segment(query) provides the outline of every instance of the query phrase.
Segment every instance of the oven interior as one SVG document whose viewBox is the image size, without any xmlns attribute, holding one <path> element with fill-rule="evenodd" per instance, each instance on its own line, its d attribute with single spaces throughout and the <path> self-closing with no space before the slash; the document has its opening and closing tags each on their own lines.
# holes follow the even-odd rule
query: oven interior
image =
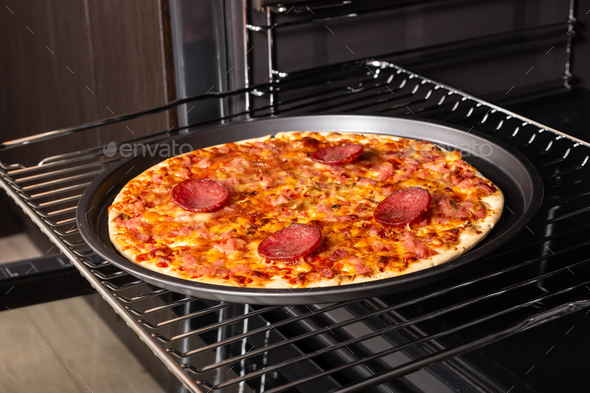
<svg viewBox="0 0 590 393">
<path fill-rule="evenodd" d="M 421 391 L 504 392 L 536 386 L 516 366 L 522 355 L 507 355 L 511 349 L 527 348 L 518 337 L 537 337 L 544 345 L 531 345 L 530 352 L 541 354 L 552 346 L 587 345 L 580 336 L 583 327 L 564 335 L 562 321 L 579 326 L 588 323 L 578 313 L 589 306 L 590 266 L 587 259 L 590 194 L 589 143 L 517 113 L 543 117 L 543 98 L 566 105 L 574 94 L 572 66 L 577 4 L 573 1 L 512 2 L 418 1 L 235 1 L 204 3 L 199 13 L 186 12 L 187 0 L 172 1 L 178 99 L 166 106 L 2 144 L 7 153 L 0 163 L 0 185 L 64 254 L 57 265 L 42 261 L 26 262 L 50 271 L 75 268 L 107 302 L 95 307 L 108 319 L 116 312 L 143 342 L 143 351 L 153 352 L 183 386 L 174 387 L 194 392 L 417 392 Z M 75 225 L 76 205 L 83 191 L 107 166 L 121 159 L 117 146 L 123 144 L 156 143 L 173 134 L 196 132 L 204 126 L 240 120 L 311 113 L 358 114 L 419 117 L 448 123 L 483 133 L 505 142 L 526 156 L 542 175 L 545 191 L 542 207 L 528 227 L 506 245 L 469 269 L 425 287 L 389 296 L 342 303 L 301 306 L 257 306 L 217 302 L 190 297 L 147 284 L 97 257 L 82 240 Z M 90 133 L 165 111 L 178 111 L 179 127 L 129 139 L 120 136 L 113 145 L 96 145 L 27 162 L 22 161 L 28 146 Z M 15 264 L 2 286 L 9 286 L 24 265 Z M 204 14 L 217 22 L 205 28 L 201 23 Z M 200 57 L 194 54 L 208 52 L 220 55 Z M 576 380 L 570 382 L 573 391 L 582 384 Z M 208 77 L 194 77 L 206 68 Z M 358 34 L 368 28 L 372 34 Z"/>
</svg>

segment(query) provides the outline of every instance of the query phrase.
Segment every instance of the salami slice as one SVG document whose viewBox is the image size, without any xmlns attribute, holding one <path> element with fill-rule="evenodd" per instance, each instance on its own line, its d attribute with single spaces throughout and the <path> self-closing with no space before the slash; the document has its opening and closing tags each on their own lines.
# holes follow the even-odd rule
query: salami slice
<svg viewBox="0 0 590 393">
<path fill-rule="evenodd" d="M 346 145 L 332 146 L 318 150 L 312 154 L 311 159 L 320 163 L 332 165 L 342 165 L 350 163 L 357 159 L 360 156 L 364 149 L 363 145 L 357 144 L 350 144 Z"/>
<path fill-rule="evenodd" d="M 313 226 L 302 224 L 293 224 L 278 231 L 271 235 L 261 242 L 258 248 L 259 255 L 269 259 L 277 259 L 286 260 L 298 258 L 307 255 L 320 245 L 322 238 L 321 231 L 317 228 Z"/>
<path fill-rule="evenodd" d="M 396 192 L 387 197 L 379 204 L 375 210 L 374 215 L 376 221 L 384 225 L 401 226 L 410 222 L 424 213 L 429 209 L 431 202 L 431 195 L 427 190 L 419 187 L 414 187 Z"/>
<path fill-rule="evenodd" d="M 171 194 L 173 202 L 183 209 L 188 211 L 199 212 L 208 212 L 216 210 L 225 204 L 230 199 L 230 192 L 224 185 L 216 181 L 208 179 L 191 179 L 183 182 L 174 187 Z"/>
</svg>

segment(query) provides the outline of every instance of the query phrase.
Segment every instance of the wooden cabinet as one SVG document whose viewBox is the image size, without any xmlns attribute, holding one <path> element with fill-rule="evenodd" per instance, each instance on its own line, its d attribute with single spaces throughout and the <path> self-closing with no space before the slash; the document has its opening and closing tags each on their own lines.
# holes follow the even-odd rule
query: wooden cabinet
<svg viewBox="0 0 590 393">
<path fill-rule="evenodd" d="M 175 90 L 168 0 L 54 0 L 32 1 L 7 0 L 0 11 L 0 140 L 4 141 L 161 105 L 175 98 Z M 17 162 L 34 164 L 44 157 L 107 143 L 112 140 L 136 137 L 168 129 L 176 124 L 176 113 L 168 112 L 70 136 L 19 149 L 3 152 L 0 157 L 5 162 Z M 3 201 L 0 210 L 16 209 L 16 205 Z"/>
</svg>

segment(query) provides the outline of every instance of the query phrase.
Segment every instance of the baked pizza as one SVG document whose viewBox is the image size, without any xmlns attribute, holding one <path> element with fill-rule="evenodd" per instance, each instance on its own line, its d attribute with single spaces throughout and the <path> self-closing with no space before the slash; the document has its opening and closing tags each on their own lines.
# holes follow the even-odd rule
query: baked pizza
<svg viewBox="0 0 590 393">
<path fill-rule="evenodd" d="M 164 274 L 198 282 L 232 286 L 266 288 L 294 288 L 342 285 L 377 280 L 410 273 L 446 262 L 464 253 L 484 238 L 498 221 L 503 210 L 504 198 L 501 190 L 465 161 L 459 151 L 447 151 L 430 142 L 378 135 L 329 132 L 287 132 L 269 136 L 209 147 L 171 158 L 148 169 L 127 183 L 109 208 L 109 237 L 121 254 L 132 262 Z"/>
</svg>

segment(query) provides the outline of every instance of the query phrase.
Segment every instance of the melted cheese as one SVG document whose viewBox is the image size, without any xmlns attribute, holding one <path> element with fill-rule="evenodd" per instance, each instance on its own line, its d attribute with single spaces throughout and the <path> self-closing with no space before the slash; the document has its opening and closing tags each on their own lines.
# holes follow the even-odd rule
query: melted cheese
<svg viewBox="0 0 590 393">
<path fill-rule="evenodd" d="M 235 285 L 268 286 L 277 280 L 295 287 L 333 279 L 352 280 L 358 275 L 377 277 L 384 272 L 404 272 L 413 264 L 446 252 L 458 245 L 463 231 L 478 232 L 478 226 L 490 213 L 480 201 L 493 187 L 486 181 L 487 191 L 475 169 L 463 161 L 459 152 L 446 152 L 429 143 L 391 137 L 370 138 L 353 134 L 339 135 L 337 143 L 321 134 L 307 133 L 300 136 L 282 136 L 262 142 L 231 144 L 196 151 L 170 159 L 128 183 L 112 207 L 123 214 L 114 239 L 133 248 L 136 262 L 146 265 L 152 264 L 182 277 L 212 279 Z M 266 261 L 257 254 L 257 247 L 267 236 L 295 222 L 313 225 L 322 230 L 323 242 L 313 253 L 294 261 Z M 391 193 L 415 186 L 426 188 L 433 197 L 432 206 L 426 214 L 404 227 L 384 227 L 373 219 L 374 208 Z M 231 198 L 227 204 L 214 213 L 187 213 L 171 201 L 170 191 L 177 183 L 196 178 L 208 178 L 222 182 L 230 190 Z M 308 157 L 317 150 L 335 144 L 362 143 L 366 149 L 356 162 L 342 166 L 331 166 L 314 162 Z"/>
</svg>

